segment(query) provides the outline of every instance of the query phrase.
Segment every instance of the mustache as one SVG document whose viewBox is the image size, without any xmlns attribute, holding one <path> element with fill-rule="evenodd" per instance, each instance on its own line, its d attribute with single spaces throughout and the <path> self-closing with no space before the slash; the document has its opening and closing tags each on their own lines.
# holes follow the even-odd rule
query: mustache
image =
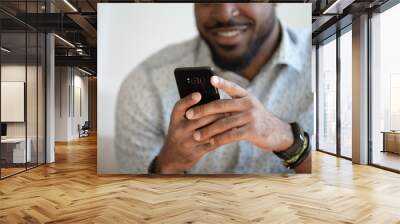
<svg viewBox="0 0 400 224">
<path fill-rule="evenodd" d="M 225 22 L 216 21 L 205 26 L 205 28 L 210 29 L 223 28 L 239 26 L 247 25 L 248 26 L 252 25 L 252 23 L 251 22 L 243 21 L 243 22 L 232 20 L 234 19 L 231 19 Z"/>
</svg>

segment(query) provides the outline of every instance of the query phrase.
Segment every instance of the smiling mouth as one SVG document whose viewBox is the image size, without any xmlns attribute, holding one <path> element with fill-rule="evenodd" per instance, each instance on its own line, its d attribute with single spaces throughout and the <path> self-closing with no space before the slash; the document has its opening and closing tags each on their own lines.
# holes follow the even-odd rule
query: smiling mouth
<svg viewBox="0 0 400 224">
<path fill-rule="evenodd" d="M 212 35 L 211 37 L 215 43 L 219 46 L 223 48 L 229 47 L 229 49 L 233 49 L 233 46 L 237 46 L 243 42 L 245 37 L 244 36 L 245 32 L 248 30 L 249 26 L 245 25 L 236 25 L 232 26 L 229 26 L 213 28 L 209 29 L 210 34 Z"/>
<path fill-rule="evenodd" d="M 230 31 L 224 31 L 216 32 L 215 34 L 219 36 L 226 37 L 233 37 L 238 35 L 243 31 L 239 30 L 234 30 Z"/>
<path fill-rule="evenodd" d="M 233 37 L 237 36 L 242 33 L 246 31 L 248 27 L 245 25 L 241 25 L 239 26 L 235 26 L 225 27 L 215 28 L 211 29 L 211 31 L 214 35 L 224 37 Z"/>
</svg>

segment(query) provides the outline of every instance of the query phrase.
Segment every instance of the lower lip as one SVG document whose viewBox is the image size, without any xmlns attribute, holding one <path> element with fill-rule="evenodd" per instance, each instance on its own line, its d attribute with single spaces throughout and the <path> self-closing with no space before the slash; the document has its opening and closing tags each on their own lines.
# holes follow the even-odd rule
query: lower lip
<svg viewBox="0 0 400 224">
<path fill-rule="evenodd" d="M 217 32 L 212 32 L 213 37 L 215 41 L 218 45 L 225 46 L 231 46 L 240 44 L 243 39 L 243 36 L 247 29 L 243 29 L 245 30 L 239 30 L 239 33 L 233 36 L 226 36 L 218 35 Z"/>
</svg>

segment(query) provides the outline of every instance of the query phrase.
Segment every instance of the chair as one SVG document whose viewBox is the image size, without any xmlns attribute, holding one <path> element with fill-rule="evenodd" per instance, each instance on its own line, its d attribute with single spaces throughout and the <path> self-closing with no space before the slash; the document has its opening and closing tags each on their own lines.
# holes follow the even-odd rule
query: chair
<svg viewBox="0 0 400 224">
<path fill-rule="evenodd" d="M 80 125 L 78 124 L 79 138 L 83 137 L 87 137 L 89 134 L 90 125 L 89 121 L 85 121 L 85 122 L 80 128 Z"/>
</svg>

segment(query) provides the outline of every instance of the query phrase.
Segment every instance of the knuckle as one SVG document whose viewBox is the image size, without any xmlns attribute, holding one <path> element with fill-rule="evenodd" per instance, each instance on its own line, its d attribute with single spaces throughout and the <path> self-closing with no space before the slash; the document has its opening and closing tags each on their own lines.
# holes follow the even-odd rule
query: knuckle
<svg viewBox="0 0 400 224">
<path fill-rule="evenodd" d="M 219 100 L 221 101 L 217 101 L 215 107 L 219 109 L 223 109 L 227 107 L 227 101 L 223 100 Z"/>
<path fill-rule="evenodd" d="M 202 127 L 203 126 L 208 123 L 208 120 L 204 118 L 199 119 L 193 120 L 193 127 L 197 129 Z"/>
<path fill-rule="evenodd" d="M 215 134 L 216 130 L 214 127 L 213 129 L 206 127 L 208 128 L 204 128 L 206 129 L 200 131 L 201 137 L 201 139 L 207 139 Z"/>
<path fill-rule="evenodd" d="M 228 126 L 233 123 L 237 120 L 236 118 L 232 116 L 229 116 L 223 119 L 223 124 L 224 126 Z"/>
<path fill-rule="evenodd" d="M 226 114 L 216 114 L 215 117 L 216 115 L 216 119 L 221 119 L 227 116 L 224 115 Z"/>
<path fill-rule="evenodd" d="M 204 110 L 204 105 L 198 105 L 200 106 L 193 107 L 193 114 L 196 115 L 200 115 L 204 113 L 205 109 Z"/>
</svg>

